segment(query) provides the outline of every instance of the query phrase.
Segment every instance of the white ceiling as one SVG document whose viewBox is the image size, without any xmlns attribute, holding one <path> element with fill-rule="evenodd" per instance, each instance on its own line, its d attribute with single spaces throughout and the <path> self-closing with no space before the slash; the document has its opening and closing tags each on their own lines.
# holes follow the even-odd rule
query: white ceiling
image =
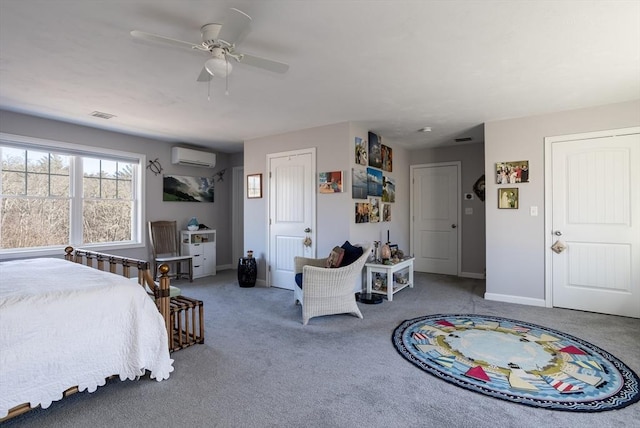
<svg viewBox="0 0 640 428">
<path fill-rule="evenodd" d="M 345 121 L 357 122 L 388 140 L 411 149 L 452 144 L 454 138 L 469 137 L 483 142 L 483 122 L 640 99 L 640 1 L 379 1 L 332 0 L 194 1 L 0 0 L 0 108 L 172 142 L 185 142 L 231 153 L 242 151 L 243 140 Z M 236 7 L 253 17 L 252 30 L 238 50 L 291 64 L 287 74 L 275 74 L 242 64 L 235 66 L 229 81 L 229 95 L 225 96 L 225 80 L 214 80 L 208 100 L 208 84 L 195 82 L 208 54 L 134 39 L 129 34 L 134 29 L 196 43 L 200 41 L 199 27 L 208 22 L 222 22 L 230 7 Z M 89 116 L 94 110 L 116 115 L 110 121 Z M 433 127 L 432 133 L 417 133 L 424 125 Z"/>
</svg>

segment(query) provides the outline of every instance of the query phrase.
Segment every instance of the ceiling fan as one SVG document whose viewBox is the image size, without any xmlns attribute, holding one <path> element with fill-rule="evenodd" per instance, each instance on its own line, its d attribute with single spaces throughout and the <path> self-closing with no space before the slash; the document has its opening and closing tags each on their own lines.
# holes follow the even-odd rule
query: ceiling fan
<svg viewBox="0 0 640 428">
<path fill-rule="evenodd" d="M 285 63 L 237 51 L 235 46 L 241 43 L 250 30 L 251 17 L 238 9 L 231 8 L 229 14 L 223 24 L 217 23 L 204 24 L 201 28 L 202 41 L 196 44 L 136 30 L 130 32 L 133 37 L 148 41 L 159 42 L 193 50 L 208 52 L 211 57 L 205 63 L 197 79 L 200 82 L 209 82 L 214 77 L 227 78 L 233 69 L 230 59 L 241 64 L 245 64 L 278 73 L 285 73 L 290 66 Z"/>
</svg>

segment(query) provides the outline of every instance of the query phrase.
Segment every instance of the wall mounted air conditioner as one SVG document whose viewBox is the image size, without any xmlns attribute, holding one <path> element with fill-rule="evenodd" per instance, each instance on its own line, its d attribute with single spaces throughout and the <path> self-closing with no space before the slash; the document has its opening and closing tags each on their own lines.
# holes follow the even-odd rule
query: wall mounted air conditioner
<svg viewBox="0 0 640 428">
<path fill-rule="evenodd" d="M 212 153 L 180 147 L 172 147 L 172 163 L 175 164 L 200 167 L 214 168 L 216 164 L 216 154 Z"/>
</svg>

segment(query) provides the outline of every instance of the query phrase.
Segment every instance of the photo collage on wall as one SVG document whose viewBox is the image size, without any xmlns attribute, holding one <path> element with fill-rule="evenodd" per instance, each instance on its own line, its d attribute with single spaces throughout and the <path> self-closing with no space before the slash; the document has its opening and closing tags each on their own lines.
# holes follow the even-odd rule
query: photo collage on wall
<svg viewBox="0 0 640 428">
<path fill-rule="evenodd" d="M 526 160 L 520 161 L 496 162 L 496 184 L 501 185 L 505 184 L 510 185 L 529 182 L 529 162 Z M 498 209 L 519 209 L 519 187 L 500 187 L 498 190 Z"/>
<path fill-rule="evenodd" d="M 387 222 L 391 221 L 391 203 L 395 202 L 395 179 L 386 175 L 385 172 L 392 172 L 393 165 L 393 152 L 392 148 L 382 144 L 382 137 L 372 132 L 368 132 L 368 140 L 359 137 L 355 137 L 355 166 L 352 170 L 352 198 L 366 200 L 362 202 L 355 202 L 355 223 L 366 223 Z"/>
</svg>

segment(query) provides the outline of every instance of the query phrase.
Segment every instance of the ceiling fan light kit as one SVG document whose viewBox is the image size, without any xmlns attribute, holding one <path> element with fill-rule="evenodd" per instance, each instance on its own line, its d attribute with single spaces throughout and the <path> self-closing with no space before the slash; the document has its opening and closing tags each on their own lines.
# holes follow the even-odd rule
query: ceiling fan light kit
<svg viewBox="0 0 640 428">
<path fill-rule="evenodd" d="M 233 68 L 231 63 L 226 58 L 222 57 L 214 57 L 206 61 L 205 68 L 211 76 L 226 78 L 231 72 Z"/>
</svg>

